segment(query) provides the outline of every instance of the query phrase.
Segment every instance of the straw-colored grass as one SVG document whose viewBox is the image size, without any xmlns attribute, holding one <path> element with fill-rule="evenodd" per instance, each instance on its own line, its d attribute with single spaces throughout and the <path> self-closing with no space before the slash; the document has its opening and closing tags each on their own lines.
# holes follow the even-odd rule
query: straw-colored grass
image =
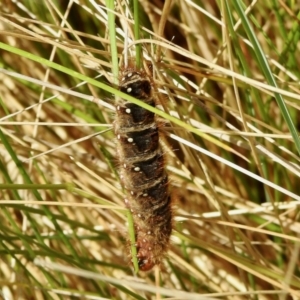
<svg viewBox="0 0 300 300">
<path fill-rule="evenodd" d="M 130 5 L 119 1 L 66 0 L 20 1 L 4 0 L 0 5 L 0 185 L 1 189 L 0 212 L 0 299 L 162 299 L 300 299 L 300 268 L 299 263 L 300 229 L 299 217 L 300 185 L 299 94 L 300 8 L 298 1 L 133 1 Z M 132 230 L 131 219 L 123 203 L 124 195 L 118 173 L 118 164 L 112 127 L 114 119 L 114 98 L 121 95 L 117 87 L 119 69 L 127 63 L 139 65 L 153 73 L 154 95 L 158 104 L 154 111 L 160 124 L 161 138 L 166 157 L 174 212 L 174 226 L 171 245 L 163 265 L 148 273 L 135 273 L 130 263 L 129 234 Z M 129 100 L 150 109 L 139 101 L 125 96 Z M 111 8 L 108 21 L 107 7 Z"/>
</svg>

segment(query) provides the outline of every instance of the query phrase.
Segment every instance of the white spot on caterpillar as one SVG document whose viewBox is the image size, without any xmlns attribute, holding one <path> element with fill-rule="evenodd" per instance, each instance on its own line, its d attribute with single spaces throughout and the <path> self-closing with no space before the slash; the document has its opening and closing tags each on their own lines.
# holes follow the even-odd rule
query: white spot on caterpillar
<svg viewBox="0 0 300 300">
<path fill-rule="evenodd" d="M 128 73 L 127 76 L 129 78 L 134 74 L 132 73 Z"/>
<path fill-rule="evenodd" d="M 120 139 L 120 134 L 118 134 L 117 137 L 117 139 L 121 140 Z"/>
<path fill-rule="evenodd" d="M 125 204 L 128 204 L 128 199 L 125 198 L 124 200 Z"/>
<path fill-rule="evenodd" d="M 146 197 L 149 195 L 146 193 L 145 193 L 141 196 Z"/>
<path fill-rule="evenodd" d="M 141 214 L 138 214 L 138 217 L 141 218 Z"/>
<path fill-rule="evenodd" d="M 151 231 L 148 231 L 147 234 L 150 235 L 151 235 Z"/>
<path fill-rule="evenodd" d="M 118 110 L 120 110 L 120 106 L 118 104 L 117 109 Z"/>
<path fill-rule="evenodd" d="M 138 167 L 136 167 L 135 166 L 134 171 L 139 172 L 140 170 L 140 168 Z"/>
<path fill-rule="evenodd" d="M 128 108 L 124 111 L 128 114 L 132 113 L 131 112 L 131 109 Z"/>
<path fill-rule="evenodd" d="M 123 164 L 123 167 L 126 168 L 128 166 L 125 164 Z"/>
<path fill-rule="evenodd" d="M 134 195 L 134 192 L 133 191 L 129 192 L 132 194 L 130 195 Z"/>
<path fill-rule="evenodd" d="M 127 88 L 126 92 L 127 90 L 127 93 L 130 93 L 132 90 L 132 88 Z"/>
<path fill-rule="evenodd" d="M 130 143 L 132 143 L 133 142 L 133 138 L 129 138 L 126 140 Z"/>
</svg>

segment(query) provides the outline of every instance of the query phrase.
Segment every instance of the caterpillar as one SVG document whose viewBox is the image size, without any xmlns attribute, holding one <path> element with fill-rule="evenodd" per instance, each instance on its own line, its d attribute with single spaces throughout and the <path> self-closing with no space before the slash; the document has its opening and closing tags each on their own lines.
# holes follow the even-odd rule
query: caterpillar
<svg viewBox="0 0 300 300">
<path fill-rule="evenodd" d="M 156 265 L 160 265 L 162 260 L 166 253 L 169 246 L 172 229 L 172 220 L 171 197 L 168 190 L 168 177 L 164 167 L 164 156 L 159 141 L 159 136 L 158 127 L 153 113 L 135 104 L 128 102 L 120 98 L 116 100 L 116 116 L 114 124 L 114 129 L 117 139 L 117 151 L 120 164 L 120 177 L 124 188 L 126 192 L 125 204 L 127 208 L 131 210 L 133 216 L 136 239 L 137 257 L 139 269 L 143 271 L 149 271 Z M 130 68 L 121 71 L 119 89 L 123 92 L 140 100 L 154 107 L 155 103 L 152 93 L 151 80 L 145 72 Z"/>
</svg>

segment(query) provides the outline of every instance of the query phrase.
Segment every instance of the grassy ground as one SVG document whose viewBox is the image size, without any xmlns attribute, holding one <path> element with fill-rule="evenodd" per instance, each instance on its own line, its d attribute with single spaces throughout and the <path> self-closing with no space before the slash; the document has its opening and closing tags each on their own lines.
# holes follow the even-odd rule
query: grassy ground
<svg viewBox="0 0 300 300">
<path fill-rule="evenodd" d="M 123 2 L 76 0 L 15 1 L 3 0 L 0 4 L 0 126 L 0 186 L 1 190 L 0 215 L 0 298 L 10 299 L 186 299 L 300 299 L 299 247 L 300 243 L 299 200 L 299 162 L 300 144 L 298 133 L 300 127 L 299 96 L 300 7 L 297 1 L 140 1 L 136 11 L 132 2 L 128 8 Z M 123 203 L 124 195 L 120 184 L 112 124 L 114 120 L 114 98 L 119 95 L 116 87 L 119 69 L 127 63 L 143 65 L 152 71 L 162 143 L 165 150 L 174 210 L 174 228 L 169 252 L 161 268 L 147 273 L 139 272 L 135 274 L 130 263 L 129 234 L 133 229 Z M 107 6 L 116 13 L 110 14 L 107 22 Z M 97 71 L 83 65 L 98 67 Z"/>
</svg>

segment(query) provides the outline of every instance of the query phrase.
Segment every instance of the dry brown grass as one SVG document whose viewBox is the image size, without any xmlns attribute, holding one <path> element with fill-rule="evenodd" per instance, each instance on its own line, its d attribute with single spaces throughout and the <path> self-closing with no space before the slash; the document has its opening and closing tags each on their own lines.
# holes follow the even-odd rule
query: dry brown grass
<svg viewBox="0 0 300 300">
<path fill-rule="evenodd" d="M 239 15 L 235 5 L 241 1 L 232 1 L 228 11 L 223 0 L 220 6 L 214 1 L 175 1 L 164 9 L 161 1 L 140 1 L 140 15 L 143 55 L 153 65 L 155 94 L 159 105 L 157 111 L 161 124 L 162 140 L 167 159 L 167 166 L 174 203 L 174 230 L 168 256 L 160 270 L 134 275 L 126 249 L 127 219 L 123 201 L 124 196 L 120 185 L 112 124 L 114 120 L 113 94 L 117 94 L 111 74 L 112 68 L 104 2 L 97 6 L 91 1 L 5 1 L 0 10 L 0 61 L 3 68 L 0 72 L 1 125 L 0 164 L 1 192 L 0 285 L 3 299 L 158 299 L 164 295 L 173 299 L 300 299 L 299 236 L 299 156 L 297 145 L 278 99 L 282 97 L 294 124 L 299 130 L 299 4 L 289 6 L 279 1 L 275 8 L 266 1 L 247 3 L 249 19 L 262 51 L 252 48 L 245 24 L 239 24 Z M 124 32 L 134 17 L 125 17 L 125 8 L 118 3 L 115 9 L 119 58 L 123 60 L 124 41 L 133 34 Z M 97 63 L 101 77 L 97 79 L 103 88 L 96 87 L 91 79 L 99 73 L 82 66 L 88 60 Z M 266 58 L 278 86 L 270 84 L 268 71 L 259 59 L 260 55 Z M 86 76 L 80 79 L 76 73 L 58 71 L 51 61 Z M 229 17 L 237 24 L 231 33 Z M 46 59 L 50 68 L 42 61 L 38 58 Z M 21 50 L 32 54 L 26 56 Z"/>
</svg>

